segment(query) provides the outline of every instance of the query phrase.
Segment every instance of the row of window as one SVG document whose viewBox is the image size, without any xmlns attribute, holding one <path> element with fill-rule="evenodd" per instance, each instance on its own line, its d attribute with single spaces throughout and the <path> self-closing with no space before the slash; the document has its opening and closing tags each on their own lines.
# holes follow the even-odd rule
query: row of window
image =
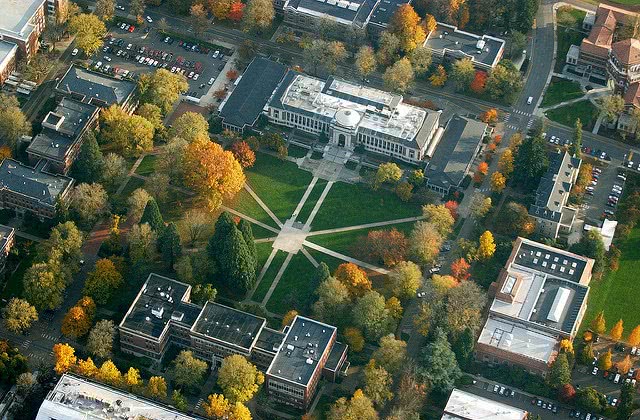
<svg viewBox="0 0 640 420">
<path fill-rule="evenodd" d="M 280 118 L 280 110 L 274 110 L 274 118 L 278 120 L 282 120 L 299 126 L 304 129 L 305 128 L 309 129 L 314 132 L 323 131 L 327 131 L 328 127 L 327 123 L 318 120 L 314 118 L 307 117 L 299 114 L 286 111 L 282 111 L 282 118 Z"/>
<path fill-rule="evenodd" d="M 383 140 L 367 135 L 358 133 L 358 142 L 363 143 L 370 148 L 375 149 L 385 150 L 402 156 L 406 156 L 407 147 L 403 146 L 396 143 Z M 415 151 L 409 148 L 409 157 L 413 160 L 415 157 Z"/>
<path fill-rule="evenodd" d="M 269 380 L 269 389 L 275 392 L 287 394 L 299 398 L 304 398 L 304 390 L 298 387 L 295 387 L 288 384 L 273 380 Z"/>
</svg>

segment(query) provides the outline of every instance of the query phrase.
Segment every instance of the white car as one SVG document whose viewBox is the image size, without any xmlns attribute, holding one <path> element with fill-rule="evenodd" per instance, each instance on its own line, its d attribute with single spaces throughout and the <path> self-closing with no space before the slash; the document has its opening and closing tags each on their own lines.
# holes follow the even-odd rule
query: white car
<svg viewBox="0 0 640 420">
<path fill-rule="evenodd" d="M 131 50 L 132 46 L 132 45 L 133 44 L 129 43 L 126 48 L 127 50 Z"/>
<path fill-rule="evenodd" d="M 214 59 L 219 57 L 220 53 L 217 49 L 213 54 L 212 57 L 213 59 L 214 57 Z"/>
<path fill-rule="evenodd" d="M 103 57 L 105 61 L 110 62 L 112 61 L 111 57 L 107 56 L 105 56 Z"/>
<path fill-rule="evenodd" d="M 533 98 L 531 95 L 529 98 L 528 96 L 527 103 L 528 105 L 532 104 Z"/>
<path fill-rule="evenodd" d="M 172 72 L 170 73 L 175 73 L 176 72 L 176 68 L 177 67 L 173 66 L 170 71 Z"/>
<path fill-rule="evenodd" d="M 197 72 L 195 75 L 194 73 L 193 80 L 198 80 L 199 76 L 199 75 Z"/>
<path fill-rule="evenodd" d="M 195 73 L 192 71 L 188 74 L 187 78 L 188 77 L 190 79 L 192 78 Z"/>
<path fill-rule="evenodd" d="M 71 54 L 73 56 L 77 56 L 79 52 L 78 48 L 74 48 Z"/>
<path fill-rule="evenodd" d="M 421 298 L 425 296 L 427 294 L 424 292 L 417 292 L 417 298 Z"/>
<path fill-rule="evenodd" d="M 119 10 L 124 11 L 125 9 L 125 7 L 120 5 L 116 5 L 115 8 Z"/>
<path fill-rule="evenodd" d="M 592 371 L 592 375 L 595 375 L 593 376 L 597 375 L 598 371 L 599 370 L 597 366 L 594 366 Z"/>
<path fill-rule="evenodd" d="M 99 69 L 102 65 L 103 63 L 100 61 L 98 61 L 95 65 L 95 69 Z"/>
<path fill-rule="evenodd" d="M 120 26 L 120 28 L 124 30 L 126 26 L 126 23 L 122 23 Z"/>
<path fill-rule="evenodd" d="M 212 85 L 214 83 L 215 79 L 215 78 L 212 77 L 208 82 L 209 85 Z"/>
<path fill-rule="evenodd" d="M 147 15 L 146 18 L 146 19 L 148 23 L 153 23 L 153 21 L 151 17 Z"/>
</svg>

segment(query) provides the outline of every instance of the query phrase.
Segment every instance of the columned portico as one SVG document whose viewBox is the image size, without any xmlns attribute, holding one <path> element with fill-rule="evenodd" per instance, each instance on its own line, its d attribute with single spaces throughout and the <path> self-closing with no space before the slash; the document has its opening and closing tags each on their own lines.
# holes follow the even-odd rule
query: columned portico
<svg viewBox="0 0 640 420">
<path fill-rule="evenodd" d="M 330 133 L 330 143 L 342 147 L 353 150 L 355 147 L 357 140 L 357 128 L 361 118 L 361 114 L 357 111 L 346 108 L 342 108 L 337 111 L 334 118 L 329 127 Z"/>
</svg>

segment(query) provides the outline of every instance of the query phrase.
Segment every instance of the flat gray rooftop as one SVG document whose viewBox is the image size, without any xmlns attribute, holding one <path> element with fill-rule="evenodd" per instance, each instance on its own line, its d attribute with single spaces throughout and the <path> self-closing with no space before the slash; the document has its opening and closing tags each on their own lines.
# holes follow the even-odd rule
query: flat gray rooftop
<svg viewBox="0 0 640 420">
<path fill-rule="evenodd" d="M 514 261 L 516 264 L 545 273 L 558 278 L 570 281 L 575 283 L 579 283 L 586 266 L 586 260 L 572 253 L 564 253 L 558 252 L 546 247 L 541 248 L 529 243 L 523 242 L 520 247 Z"/>
<path fill-rule="evenodd" d="M 41 170 L 42 164 L 35 168 L 27 166 L 19 162 L 12 159 L 4 159 L 0 165 L 0 188 L 5 188 L 16 193 L 22 194 L 50 205 L 54 205 L 59 194 L 66 190 L 74 180 L 66 176 L 49 174 Z"/>
<path fill-rule="evenodd" d="M 197 321 L 193 327 L 193 331 L 236 346 L 249 350 L 266 323 L 265 319 L 246 312 L 241 311 L 220 304 L 208 302 L 203 309 Z"/>
<path fill-rule="evenodd" d="M 406 4 L 411 2 L 408 0 L 381 0 L 374 9 L 369 21 L 371 23 L 377 24 L 385 27 L 389 25 L 390 21 L 393 16 L 395 12 L 401 5 Z"/>
<path fill-rule="evenodd" d="M 0 63 L 2 63 L 9 58 L 14 54 L 14 50 L 17 50 L 17 45 L 13 43 L 2 40 L 0 40 Z"/>
<path fill-rule="evenodd" d="M 317 368 L 319 360 L 326 351 L 332 338 L 336 332 L 337 328 L 305 317 L 297 316 L 288 331 L 283 344 L 267 371 L 267 374 L 306 386 Z"/>
<path fill-rule="evenodd" d="M 44 0 L 2 0 L 2 13 L 0 13 L 0 32 L 9 35 L 24 38 L 30 31 L 25 30 L 29 24 L 29 21 L 36 11 L 44 2 Z"/>
<path fill-rule="evenodd" d="M 278 331 L 265 327 L 260 332 L 256 343 L 256 347 L 272 352 L 276 352 L 280 347 L 285 336 L 283 332 Z"/>
<path fill-rule="evenodd" d="M 103 102 L 109 105 L 116 104 L 121 104 L 133 93 L 136 88 L 136 84 L 130 81 L 117 79 L 98 73 L 91 71 L 75 65 L 71 65 L 64 76 L 59 82 L 56 87 L 58 91 L 64 94 L 74 94 L 85 97 L 84 102 L 89 102 L 90 99 L 95 99 Z"/>
<path fill-rule="evenodd" d="M 588 288 L 579 284 L 551 277 L 547 277 L 544 287 L 539 296 L 535 308 L 530 317 L 530 321 L 540 324 L 571 334 L 581 308 L 587 294 Z M 564 305 L 558 306 L 557 301 L 560 293 L 565 293 Z M 558 317 L 553 319 L 549 319 L 551 312 L 555 309 L 554 304 L 556 304 Z"/>
<path fill-rule="evenodd" d="M 362 26 L 369 16 L 376 3 L 376 0 L 358 0 L 354 1 L 344 0 L 290 0 L 287 6 L 292 7 L 301 12 L 318 16 L 318 17 L 329 16 L 344 22 L 353 22 L 358 26 Z"/>
<path fill-rule="evenodd" d="M 475 62 L 480 62 L 488 66 L 492 66 L 504 45 L 504 41 L 485 36 L 479 36 L 456 30 L 444 25 L 438 24 L 435 30 L 429 36 L 425 43 L 425 45 L 435 50 L 440 51 L 447 50 L 451 53 L 466 57 L 472 58 Z M 481 51 L 477 47 L 477 43 L 479 39 L 483 39 L 486 43 Z"/>
<path fill-rule="evenodd" d="M 8 242 L 10 236 L 12 236 L 15 230 L 14 228 L 4 225 L 0 225 L 0 250 L 4 250 Z"/>
</svg>

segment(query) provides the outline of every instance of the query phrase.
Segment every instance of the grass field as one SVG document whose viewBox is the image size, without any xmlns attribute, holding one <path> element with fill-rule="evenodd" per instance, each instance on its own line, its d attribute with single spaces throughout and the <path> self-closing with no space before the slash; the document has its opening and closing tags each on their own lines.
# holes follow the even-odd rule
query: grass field
<svg viewBox="0 0 640 420">
<path fill-rule="evenodd" d="M 574 127 L 575 122 L 578 117 L 581 121 L 585 130 L 588 130 L 592 128 L 599 114 L 599 110 L 588 100 L 585 100 L 574 103 L 550 110 L 545 113 L 548 118 L 554 121 L 570 127 Z"/>
<path fill-rule="evenodd" d="M 256 244 L 257 258 L 257 271 L 256 275 L 258 275 L 268 258 L 272 251 L 272 242 L 265 242 Z"/>
<path fill-rule="evenodd" d="M 581 40 L 587 35 L 579 31 L 582 22 L 586 14 L 585 12 L 572 7 L 568 13 L 575 19 L 575 23 L 573 27 L 567 27 L 559 25 L 556 32 L 557 40 L 557 53 L 555 67 L 555 72 L 561 72 L 565 64 L 567 54 L 571 45 L 580 45 Z"/>
<path fill-rule="evenodd" d="M 571 81 L 558 78 L 553 78 L 546 91 L 541 106 L 546 107 L 570 100 L 582 97 L 584 94 L 580 88 L 580 84 L 574 81 Z"/>
<path fill-rule="evenodd" d="M 345 261 L 333 257 L 318 251 L 308 248 L 306 248 L 309 253 L 318 263 L 323 262 L 328 266 L 331 273 L 335 273 L 334 272 L 340 264 L 344 263 Z"/>
<path fill-rule="evenodd" d="M 144 180 L 140 179 L 141 178 L 130 177 L 126 185 L 122 191 L 120 195 L 121 198 L 125 199 L 129 197 L 134 190 L 138 188 L 142 188 L 144 185 Z"/>
<path fill-rule="evenodd" d="M 348 184 L 337 181 L 330 190 L 312 224 L 312 230 L 320 230 L 332 228 L 351 226 L 360 224 L 378 222 L 421 215 L 420 206 L 412 203 L 404 203 L 392 192 L 384 190 L 373 191 L 363 184 Z"/>
<path fill-rule="evenodd" d="M 282 251 L 278 251 L 271 263 L 267 271 L 262 279 L 259 284 L 252 298 L 253 301 L 260 303 L 264 298 L 274 280 L 284 261 L 287 255 L 288 254 Z M 256 274 L 259 275 L 259 272 Z"/>
<path fill-rule="evenodd" d="M 294 255 L 267 303 L 267 310 L 275 313 L 282 314 L 286 313 L 289 309 L 294 309 L 303 314 L 309 314 L 311 306 L 315 299 L 314 293 L 318 285 L 312 281 L 315 269 L 313 265 L 301 251 Z"/>
<path fill-rule="evenodd" d="M 306 156 L 309 150 L 309 149 L 292 144 L 288 146 L 288 156 L 290 156 L 296 158 L 301 158 Z"/>
<path fill-rule="evenodd" d="M 247 179 L 249 184 L 254 191 L 282 222 L 290 218 L 305 190 L 313 176 L 308 172 L 298 169 L 296 165 L 290 162 L 281 160 L 266 154 L 257 153 L 256 164 L 251 168 L 246 171 Z"/>
<path fill-rule="evenodd" d="M 324 189 L 328 181 L 319 179 L 309 195 L 298 215 L 296 219 L 298 222 L 305 223 L 310 215 L 313 209 Z"/>
<path fill-rule="evenodd" d="M 143 159 L 140 164 L 136 169 L 135 173 L 142 176 L 148 176 L 152 174 L 155 170 L 155 163 L 157 159 L 157 155 L 146 155 Z"/>
<path fill-rule="evenodd" d="M 625 336 L 633 328 L 640 323 L 640 302 L 638 298 L 640 291 L 640 286 L 637 281 L 640 270 L 640 227 L 636 227 L 631 233 L 628 239 L 621 247 L 621 257 L 618 271 L 609 273 L 603 280 L 591 280 L 590 287 L 588 306 L 581 329 L 586 329 L 597 313 L 603 310 L 607 321 L 607 329 L 611 328 L 619 319 L 623 320 L 625 328 Z"/>
<path fill-rule="evenodd" d="M 258 203 L 253 198 L 244 188 L 234 197 L 233 201 L 226 203 L 226 206 L 267 225 L 276 228 L 277 227 L 274 221 Z M 265 199 L 261 195 L 261 199 Z"/>
</svg>

